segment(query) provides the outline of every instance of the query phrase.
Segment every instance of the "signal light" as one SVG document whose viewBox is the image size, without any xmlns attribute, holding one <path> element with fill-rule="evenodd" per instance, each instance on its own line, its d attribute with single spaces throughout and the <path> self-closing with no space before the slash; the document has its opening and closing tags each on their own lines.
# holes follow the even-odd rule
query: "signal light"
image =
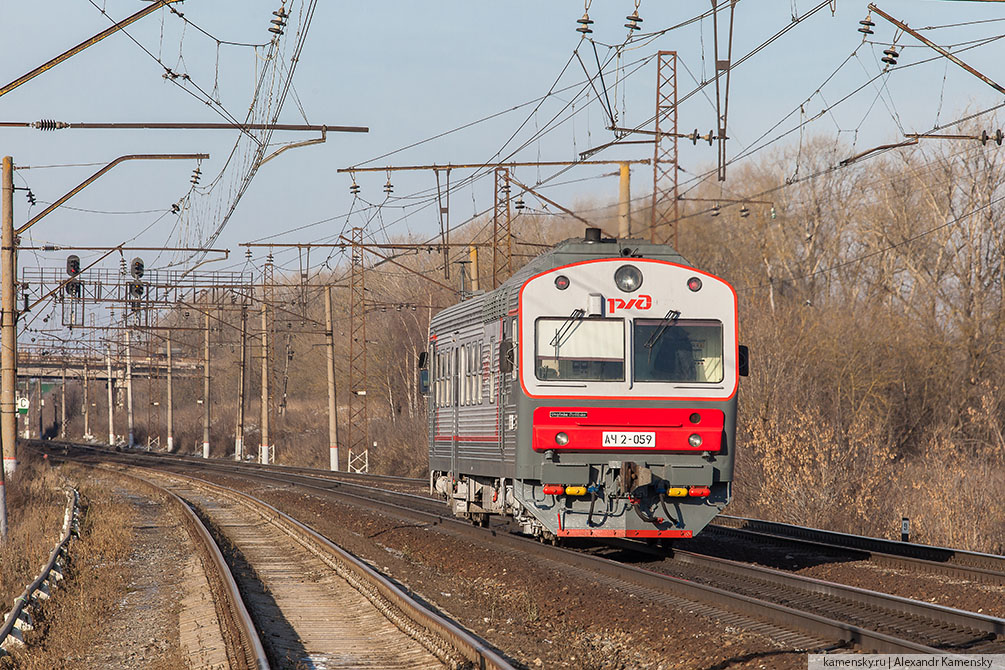
<svg viewBox="0 0 1005 670">
<path fill-rule="evenodd" d="M 545 495 L 562 495 L 565 491 L 565 487 L 561 485 L 545 485 L 542 490 Z"/>
<path fill-rule="evenodd" d="M 133 281 L 127 283 L 127 290 L 128 294 L 131 299 L 138 299 L 142 298 L 145 292 L 145 287 L 140 281 Z"/>
<path fill-rule="evenodd" d="M 82 288 L 81 283 L 77 280 L 71 280 L 64 284 L 64 294 L 70 297 L 77 298 L 81 297 Z"/>
<path fill-rule="evenodd" d="M 690 435 L 688 439 L 689 445 L 695 448 L 700 447 L 703 441 L 701 436 L 696 433 Z"/>
<path fill-rule="evenodd" d="M 137 279 L 141 279 L 144 276 L 145 268 L 143 260 L 138 257 L 132 260 L 130 266 L 130 271 L 133 277 Z"/>
<path fill-rule="evenodd" d="M 555 441 L 559 446 L 564 446 L 568 444 L 570 440 L 568 435 L 564 432 L 560 432 L 556 434 Z"/>
<path fill-rule="evenodd" d="M 66 264 L 66 271 L 69 276 L 75 276 L 80 273 L 80 258 L 76 255 L 71 255 L 67 257 Z"/>
<path fill-rule="evenodd" d="M 565 494 L 572 496 L 582 496 L 587 494 L 587 487 L 583 486 L 569 486 L 565 488 Z"/>
<path fill-rule="evenodd" d="M 686 488 L 678 487 L 672 487 L 667 490 L 666 495 L 670 497 L 685 497 L 688 495 L 688 491 Z"/>
<path fill-rule="evenodd" d="M 561 275 L 555 278 L 555 286 L 560 290 L 564 290 L 568 288 L 570 284 L 570 281 L 568 277 L 564 275 Z"/>
<path fill-rule="evenodd" d="M 702 287 L 702 282 L 700 278 L 696 277 L 691 277 L 687 282 L 687 286 L 691 292 L 695 292 L 699 291 Z"/>
<path fill-rule="evenodd" d="M 711 492 L 709 487 L 701 486 L 693 486 L 688 489 L 688 494 L 692 497 L 708 497 Z"/>
</svg>

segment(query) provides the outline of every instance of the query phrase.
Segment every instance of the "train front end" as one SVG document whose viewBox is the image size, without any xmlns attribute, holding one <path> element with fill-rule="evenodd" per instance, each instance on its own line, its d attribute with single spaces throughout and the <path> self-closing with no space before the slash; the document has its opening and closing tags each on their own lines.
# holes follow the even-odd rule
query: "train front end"
<svg viewBox="0 0 1005 670">
<path fill-rule="evenodd" d="M 527 279 L 519 293 L 513 363 L 518 381 L 515 474 L 513 481 L 514 515 L 526 532 L 551 539 L 567 537 L 688 538 L 701 530 L 730 500 L 734 464 L 737 385 L 745 359 L 738 344 L 736 295 L 729 283 L 683 264 L 650 257 L 608 257 L 560 265 Z"/>
</svg>

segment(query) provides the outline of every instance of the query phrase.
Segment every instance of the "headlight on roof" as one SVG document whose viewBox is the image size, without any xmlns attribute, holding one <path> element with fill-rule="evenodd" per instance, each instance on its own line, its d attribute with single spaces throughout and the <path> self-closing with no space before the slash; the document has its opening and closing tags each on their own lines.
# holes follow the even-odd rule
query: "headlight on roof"
<svg viewBox="0 0 1005 670">
<path fill-rule="evenodd" d="M 631 293 L 637 291 L 641 286 L 643 282 L 643 277 L 641 271 L 636 267 L 632 265 L 625 265 L 618 268 L 614 275 L 615 283 L 620 290 L 627 293 Z"/>
</svg>

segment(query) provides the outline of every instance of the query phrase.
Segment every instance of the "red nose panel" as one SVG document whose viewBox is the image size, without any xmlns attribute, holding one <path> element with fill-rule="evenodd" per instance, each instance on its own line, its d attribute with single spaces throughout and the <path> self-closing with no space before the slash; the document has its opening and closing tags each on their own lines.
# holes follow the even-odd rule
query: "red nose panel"
<svg viewBox="0 0 1005 670">
<path fill-rule="evenodd" d="M 540 452 L 549 449 L 572 451 L 653 452 L 719 452 L 722 447 L 722 435 L 724 427 L 724 412 L 716 409 L 661 408 L 539 407 L 533 413 L 533 449 Z M 568 438 L 566 444 L 559 444 L 556 438 L 561 432 Z"/>
</svg>

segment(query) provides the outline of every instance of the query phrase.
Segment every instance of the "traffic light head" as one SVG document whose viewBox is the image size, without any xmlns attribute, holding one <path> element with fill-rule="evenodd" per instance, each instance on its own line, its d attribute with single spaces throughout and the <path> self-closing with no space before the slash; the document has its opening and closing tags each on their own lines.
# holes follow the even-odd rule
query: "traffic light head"
<svg viewBox="0 0 1005 670">
<path fill-rule="evenodd" d="M 69 276 L 75 276 L 80 273 L 80 258 L 76 255 L 71 255 L 67 257 L 66 266 L 66 271 Z"/>
<path fill-rule="evenodd" d="M 130 269 L 132 276 L 138 279 L 142 278 L 144 274 L 144 263 L 141 258 L 137 257 L 132 260 L 130 265 Z"/>
<path fill-rule="evenodd" d="M 136 281 L 128 282 L 128 294 L 130 299 L 137 300 L 142 298 L 145 292 L 145 288 L 142 282 Z"/>
</svg>

